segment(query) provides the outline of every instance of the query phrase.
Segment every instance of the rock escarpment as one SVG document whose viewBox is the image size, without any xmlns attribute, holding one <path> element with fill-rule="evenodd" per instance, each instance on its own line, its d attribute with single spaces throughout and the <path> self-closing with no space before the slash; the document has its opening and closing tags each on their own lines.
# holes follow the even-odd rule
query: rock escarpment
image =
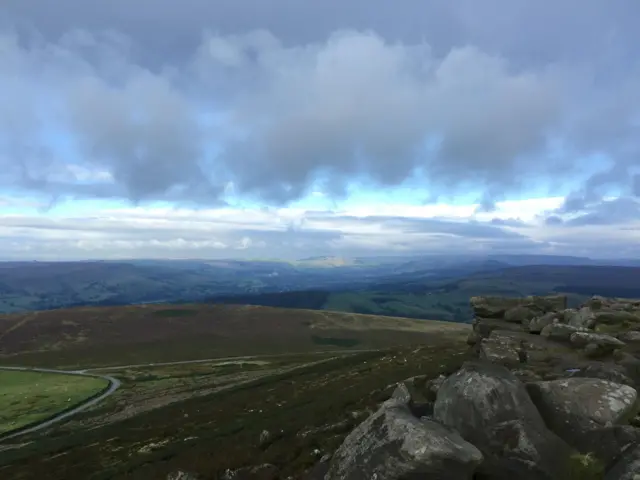
<svg viewBox="0 0 640 480">
<path fill-rule="evenodd" d="M 315 476 L 324 480 L 363 479 L 389 480 L 416 479 L 451 480 L 555 480 L 635 480 L 640 479 L 640 437 L 637 388 L 640 384 L 640 301 L 594 297 L 579 308 L 569 309 L 564 295 L 519 298 L 475 297 L 470 300 L 475 314 L 473 330 L 468 342 L 476 359 L 467 362 L 454 375 L 417 384 L 413 379 L 401 382 L 391 398 L 352 432 L 330 460 L 324 459 L 321 475 L 316 469 Z"/>
</svg>

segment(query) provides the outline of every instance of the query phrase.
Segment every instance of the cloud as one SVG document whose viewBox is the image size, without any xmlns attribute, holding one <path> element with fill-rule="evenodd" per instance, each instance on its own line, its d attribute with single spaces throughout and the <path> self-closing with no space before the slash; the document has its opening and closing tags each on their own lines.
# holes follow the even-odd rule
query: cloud
<svg viewBox="0 0 640 480">
<path fill-rule="evenodd" d="M 345 196 L 354 182 L 388 188 L 416 177 L 431 197 L 450 198 L 473 191 L 486 210 L 507 196 L 534 188 L 565 194 L 566 183 L 573 185 L 575 198 L 600 198 L 610 189 L 638 191 L 633 175 L 640 147 L 636 117 L 640 110 L 637 54 L 631 46 L 640 35 L 629 20 L 634 12 L 587 2 L 574 9 L 516 2 L 500 8 L 505 22 L 496 22 L 497 2 L 481 7 L 469 2 L 447 7 L 412 2 L 400 9 L 381 5 L 378 10 L 357 1 L 345 9 L 342 22 L 329 15 L 329 2 L 313 2 L 307 19 L 300 8 L 278 0 L 261 16 L 225 2 L 217 4 L 193 0 L 180 9 L 128 5 L 118 1 L 93 8 L 73 0 L 63 0 L 70 14 L 46 16 L 25 1 L 9 1 L 7 27 L 0 36 L 3 59 L 0 86 L 7 100 L 1 104 L 0 186 L 59 196 L 126 198 L 138 202 L 161 199 L 209 204 L 224 203 L 226 187 L 232 181 L 236 195 L 281 205 L 316 191 L 318 183 L 329 197 Z M 151 30 L 145 25 L 149 15 L 166 29 Z M 88 172 L 82 178 L 69 174 L 70 164 Z M 560 29 L 569 15 L 576 20 L 572 31 Z M 593 166 L 586 160 L 604 153 L 606 157 Z M 417 15 L 413 5 L 435 15 Z"/>
<path fill-rule="evenodd" d="M 579 215 L 572 217 L 563 223 L 568 226 L 599 225 L 620 225 L 640 221 L 640 201 L 633 198 L 625 197 L 609 200 L 605 200 L 586 206 Z"/>
</svg>

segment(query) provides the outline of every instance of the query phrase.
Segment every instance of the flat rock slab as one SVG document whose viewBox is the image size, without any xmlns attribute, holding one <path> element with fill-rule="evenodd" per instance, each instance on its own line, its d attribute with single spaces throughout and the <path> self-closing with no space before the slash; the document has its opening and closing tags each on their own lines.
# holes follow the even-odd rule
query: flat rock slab
<svg viewBox="0 0 640 480">
<path fill-rule="evenodd" d="M 575 377 L 566 379 L 533 383 L 527 384 L 527 391 L 543 417 L 547 426 L 570 444 L 574 445 L 577 437 L 581 436 L 587 431 L 600 427 L 625 422 L 634 412 L 636 406 L 637 396 L 636 390 L 632 387 L 600 379 Z"/>
</svg>

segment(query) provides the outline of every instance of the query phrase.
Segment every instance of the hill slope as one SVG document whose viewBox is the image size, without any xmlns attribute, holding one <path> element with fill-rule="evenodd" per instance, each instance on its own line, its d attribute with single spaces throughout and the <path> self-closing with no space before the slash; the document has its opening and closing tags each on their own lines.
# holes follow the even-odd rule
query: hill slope
<svg viewBox="0 0 640 480">
<path fill-rule="evenodd" d="M 368 349 L 423 342 L 426 335 L 444 333 L 467 333 L 469 326 L 442 322 L 418 321 L 410 319 L 318 311 L 231 305 L 156 305 L 119 307 L 98 307 L 45 311 L 0 316 L 0 360 L 4 363 L 47 365 L 101 365 L 206 358 L 228 355 L 244 355 L 341 349 Z"/>
</svg>

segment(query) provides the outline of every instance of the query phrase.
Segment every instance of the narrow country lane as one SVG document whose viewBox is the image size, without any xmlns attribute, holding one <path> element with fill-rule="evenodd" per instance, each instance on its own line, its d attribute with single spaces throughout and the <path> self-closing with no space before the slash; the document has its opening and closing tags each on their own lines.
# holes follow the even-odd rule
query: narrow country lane
<svg viewBox="0 0 640 480">
<path fill-rule="evenodd" d="M 22 427 L 16 431 L 11 431 L 0 435 L 0 441 L 4 441 L 10 439 L 30 433 L 37 432 L 76 414 L 85 410 L 110 396 L 120 387 L 121 383 L 118 379 L 108 375 L 93 374 L 84 372 L 59 370 L 43 368 L 23 367 L 16 367 L 0 366 L 0 370 L 34 372 L 81 376 L 105 379 L 109 384 L 107 389 L 99 395 L 90 398 L 84 402 L 66 411 L 56 414 L 49 418 L 38 422 L 30 426 Z"/>
</svg>

